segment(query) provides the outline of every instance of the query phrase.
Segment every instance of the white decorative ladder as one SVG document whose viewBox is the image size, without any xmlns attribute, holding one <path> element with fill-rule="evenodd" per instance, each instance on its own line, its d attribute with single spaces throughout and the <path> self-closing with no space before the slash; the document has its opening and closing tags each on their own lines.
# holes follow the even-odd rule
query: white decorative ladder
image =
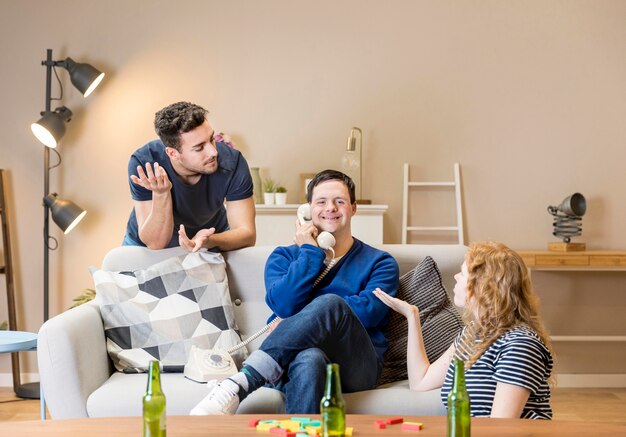
<svg viewBox="0 0 626 437">
<path fill-rule="evenodd" d="M 454 181 L 446 182 L 423 182 L 411 181 L 409 174 L 409 164 L 404 162 L 403 199 L 402 236 L 402 244 L 407 244 L 408 236 L 409 232 L 439 232 L 443 231 L 456 232 L 458 236 L 458 244 L 465 244 L 463 226 L 463 215 L 461 193 L 460 164 L 454 162 Z M 409 192 L 412 187 L 430 188 L 435 187 L 449 187 L 455 190 L 455 194 L 457 226 L 414 226 L 408 224 L 409 202 Z"/>
</svg>

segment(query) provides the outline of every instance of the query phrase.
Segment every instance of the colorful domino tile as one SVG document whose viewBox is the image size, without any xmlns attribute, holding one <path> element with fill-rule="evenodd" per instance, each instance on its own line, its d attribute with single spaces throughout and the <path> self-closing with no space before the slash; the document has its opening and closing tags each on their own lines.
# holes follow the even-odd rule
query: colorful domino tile
<svg viewBox="0 0 626 437">
<path fill-rule="evenodd" d="M 256 427 L 256 430 L 259 431 L 269 432 L 270 430 L 271 429 L 276 427 L 276 424 L 274 423 L 263 423 L 263 421 L 262 421 L 258 423 Z"/>
<path fill-rule="evenodd" d="M 309 436 L 315 436 L 319 435 L 320 429 L 320 427 L 308 426 L 307 427 L 306 425 L 305 430 Z"/>
<path fill-rule="evenodd" d="M 420 431 L 423 427 L 423 423 L 415 422 L 405 422 L 401 424 L 401 429 L 406 430 Z"/>
<path fill-rule="evenodd" d="M 403 423 L 404 420 L 403 417 L 394 417 L 387 419 L 385 423 L 388 425 L 398 424 Z"/>
<path fill-rule="evenodd" d="M 379 429 L 385 429 L 386 427 L 386 422 L 383 420 L 375 420 L 374 422 L 374 426 Z"/>
</svg>

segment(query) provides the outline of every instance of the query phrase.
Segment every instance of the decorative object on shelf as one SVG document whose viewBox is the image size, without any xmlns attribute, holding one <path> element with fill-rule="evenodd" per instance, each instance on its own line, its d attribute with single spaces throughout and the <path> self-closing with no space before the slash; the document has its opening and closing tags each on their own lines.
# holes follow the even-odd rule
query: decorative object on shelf
<svg viewBox="0 0 626 437">
<path fill-rule="evenodd" d="M 571 237 L 580 236 L 582 232 L 582 217 L 586 211 L 586 201 L 583 195 L 579 193 L 574 193 L 563 200 L 559 206 L 548 206 L 548 211 L 554 218 L 553 224 L 554 228 L 553 235 L 562 239 L 563 243 L 548 243 L 548 250 L 565 252 L 568 251 L 584 251 L 586 248 L 585 243 L 571 243 Z"/>
<path fill-rule="evenodd" d="M 286 205 L 287 201 L 287 189 L 283 186 L 279 185 L 276 189 L 275 194 L 275 203 L 278 205 Z"/>
<path fill-rule="evenodd" d="M 263 204 L 263 197 L 262 184 L 260 176 L 260 171 L 259 167 L 251 167 L 250 170 L 251 175 L 253 184 L 253 196 L 255 204 Z"/>
<path fill-rule="evenodd" d="M 263 181 L 263 189 L 264 203 L 267 205 L 272 205 L 275 203 L 275 199 L 276 183 L 270 178 L 268 178 Z"/>
<path fill-rule="evenodd" d="M 55 149 L 58 143 L 65 132 L 65 123 L 70 121 L 72 112 L 64 106 L 51 111 L 51 100 L 60 100 L 63 95 L 62 84 L 56 72 L 56 67 L 62 67 L 69 71 L 72 84 L 86 97 L 97 87 L 104 77 L 104 74 L 89 64 L 75 62 L 69 57 L 62 61 L 54 61 L 52 55 L 52 49 L 47 49 L 47 59 L 40 63 L 46 67 L 46 83 L 45 110 L 41 113 L 42 118 L 31 125 L 31 129 L 36 137 L 45 145 L 44 150 L 44 249 L 44 321 L 48 320 L 49 302 L 49 250 L 54 250 L 58 245 L 55 238 L 49 236 L 49 216 L 52 215 L 53 220 L 67 235 L 85 215 L 86 211 L 70 201 L 60 199 L 56 193 L 51 193 L 49 188 L 50 170 L 57 167 L 61 164 L 61 156 Z M 60 89 L 60 97 L 54 99 L 51 95 L 51 82 L 53 69 L 58 81 Z M 50 167 L 50 150 L 54 151 L 58 158 L 58 162 Z M 55 242 L 54 248 L 50 246 L 50 240 Z"/>
<path fill-rule="evenodd" d="M 363 183 L 362 174 L 363 174 L 362 167 L 363 162 L 362 157 L 362 130 L 357 127 L 352 127 L 347 140 L 345 152 L 342 161 L 342 168 L 348 173 L 356 172 L 358 169 L 358 178 L 353 177 L 356 188 L 356 204 L 371 204 L 371 200 L 363 199 L 362 190 Z M 358 140 L 358 147 L 357 144 L 357 138 Z"/>
<path fill-rule="evenodd" d="M 307 202 L 307 187 L 309 183 L 313 178 L 315 175 L 315 173 L 301 173 L 300 176 L 300 185 L 301 189 L 300 194 L 300 198 L 299 203 L 303 203 Z"/>
</svg>

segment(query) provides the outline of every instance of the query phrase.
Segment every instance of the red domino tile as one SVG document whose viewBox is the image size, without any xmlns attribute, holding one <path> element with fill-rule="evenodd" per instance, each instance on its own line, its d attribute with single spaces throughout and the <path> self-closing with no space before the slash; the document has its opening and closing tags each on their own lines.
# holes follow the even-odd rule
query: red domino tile
<svg viewBox="0 0 626 437">
<path fill-rule="evenodd" d="M 403 423 L 403 417 L 394 417 L 386 420 L 386 424 L 390 424 L 388 425 L 394 424 L 398 424 Z"/>
<path fill-rule="evenodd" d="M 377 427 L 379 429 L 384 429 L 386 428 L 386 424 L 385 421 L 381 420 L 375 420 L 374 423 L 375 427 Z"/>
</svg>

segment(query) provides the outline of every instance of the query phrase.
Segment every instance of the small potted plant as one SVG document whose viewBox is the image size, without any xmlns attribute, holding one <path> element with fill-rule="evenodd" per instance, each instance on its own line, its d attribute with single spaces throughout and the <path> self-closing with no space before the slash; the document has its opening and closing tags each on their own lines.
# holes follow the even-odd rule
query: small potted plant
<svg viewBox="0 0 626 437">
<path fill-rule="evenodd" d="M 268 178 L 263 181 L 264 204 L 268 205 L 272 205 L 275 203 L 275 199 L 276 183 L 270 178 Z"/>
<path fill-rule="evenodd" d="M 285 205 L 287 202 L 287 189 L 283 186 L 279 185 L 276 189 L 275 194 L 275 201 L 277 205 Z"/>
</svg>

